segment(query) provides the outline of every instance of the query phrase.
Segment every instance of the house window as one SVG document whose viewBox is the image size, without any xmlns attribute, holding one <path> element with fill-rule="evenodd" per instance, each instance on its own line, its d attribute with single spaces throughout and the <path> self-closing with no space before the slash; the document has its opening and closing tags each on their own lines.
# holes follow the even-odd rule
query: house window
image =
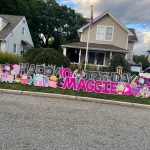
<svg viewBox="0 0 150 150">
<path fill-rule="evenodd" d="M 104 60 L 105 54 L 103 53 L 98 53 L 97 58 L 97 64 L 100 65 L 104 65 Z"/>
<path fill-rule="evenodd" d="M 13 51 L 13 53 L 17 53 L 17 44 L 14 44 Z"/>
<path fill-rule="evenodd" d="M 89 56 L 88 61 L 89 64 L 94 64 L 95 58 L 95 53 L 93 52 L 89 52 Z"/>
<path fill-rule="evenodd" d="M 6 47 L 6 45 L 5 41 L 2 41 L 0 44 L 1 47 L 0 48 L 3 52 L 4 51 Z"/>
<path fill-rule="evenodd" d="M 22 34 L 24 37 L 25 33 L 25 28 L 23 26 L 22 30 Z"/>
<path fill-rule="evenodd" d="M 106 26 L 98 25 L 97 28 L 96 40 L 111 41 L 112 41 L 113 37 L 113 35 L 114 27 L 112 26 Z"/>
</svg>

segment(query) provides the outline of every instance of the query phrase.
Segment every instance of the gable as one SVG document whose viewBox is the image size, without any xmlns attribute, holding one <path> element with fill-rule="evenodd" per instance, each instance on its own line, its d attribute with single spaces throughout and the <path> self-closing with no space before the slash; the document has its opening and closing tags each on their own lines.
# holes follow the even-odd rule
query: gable
<svg viewBox="0 0 150 150">
<path fill-rule="evenodd" d="M 5 39 L 10 33 L 18 24 L 24 17 L 25 16 L 18 16 L 8 15 L 4 15 L 0 14 L 0 18 L 1 18 L 6 21 L 7 21 L 7 23 L 5 27 L 0 31 L 0 39 Z"/>
<path fill-rule="evenodd" d="M 112 17 L 110 18 L 112 19 L 121 27 L 126 31 L 127 31 L 130 36 L 134 35 L 133 34 L 122 22 L 112 15 L 110 11 L 107 11 L 105 12 L 94 19 L 93 24 L 94 22 L 94 26 L 96 22 L 100 20 L 106 16 Z M 78 32 L 82 33 L 84 29 L 88 28 L 89 27 L 89 23 L 79 29 Z"/>
<path fill-rule="evenodd" d="M 123 28 L 111 17 L 108 14 L 95 21 L 90 33 L 90 40 L 89 38 L 90 43 L 105 44 L 109 44 L 117 46 L 124 49 L 128 49 L 127 48 L 128 32 L 129 31 L 127 31 Z M 113 32 L 112 39 L 110 40 L 101 39 L 97 39 L 98 31 L 99 27 L 102 27 L 100 26 L 105 27 L 111 27 L 113 28 Z M 88 32 L 88 27 L 87 27 L 85 28 L 84 28 L 81 34 L 81 38 L 80 41 L 83 42 L 87 42 Z"/>
<path fill-rule="evenodd" d="M 0 31 L 3 30 L 8 23 L 7 21 L 0 17 Z"/>
</svg>

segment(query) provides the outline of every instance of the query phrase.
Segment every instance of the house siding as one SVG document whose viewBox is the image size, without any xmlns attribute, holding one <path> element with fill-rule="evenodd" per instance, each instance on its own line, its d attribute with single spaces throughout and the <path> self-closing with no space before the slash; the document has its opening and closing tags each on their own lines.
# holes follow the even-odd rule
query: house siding
<svg viewBox="0 0 150 150">
<path fill-rule="evenodd" d="M 129 42 L 128 45 L 128 50 L 130 50 L 130 52 L 131 53 L 127 54 L 127 60 L 132 60 L 133 58 L 133 54 L 134 42 Z"/>
<path fill-rule="evenodd" d="M 9 53 L 13 53 L 14 44 L 18 45 L 17 46 L 17 53 L 15 53 L 20 55 L 21 53 L 21 51 L 23 48 L 21 44 L 22 39 L 23 40 L 27 42 L 33 46 L 34 46 L 33 43 L 30 33 L 27 22 L 25 18 L 25 16 L 14 29 L 6 38 L 5 40 L 6 42 L 6 51 L 11 52 Z M 25 35 L 22 35 L 22 28 L 26 29 L 25 30 Z M 24 22 L 25 20 L 25 24 Z"/>
<path fill-rule="evenodd" d="M 112 44 L 121 48 L 125 49 L 127 48 L 127 44 L 128 32 L 125 30 L 115 21 L 108 15 L 105 16 L 98 21 L 94 23 L 94 25 L 92 29 L 91 28 L 90 40 L 89 38 L 90 43 L 107 44 Z M 114 28 L 113 36 L 113 40 L 111 41 L 106 41 L 96 40 L 97 26 L 100 25 L 113 26 Z M 80 39 L 81 42 L 87 42 L 88 32 L 88 28 L 86 28 L 85 30 L 84 28 L 82 35 Z"/>
</svg>

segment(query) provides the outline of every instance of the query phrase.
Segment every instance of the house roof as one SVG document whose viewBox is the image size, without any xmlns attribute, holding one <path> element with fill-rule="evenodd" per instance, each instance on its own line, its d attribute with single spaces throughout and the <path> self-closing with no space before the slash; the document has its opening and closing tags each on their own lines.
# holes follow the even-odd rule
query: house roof
<svg viewBox="0 0 150 150">
<path fill-rule="evenodd" d="M 103 44 L 89 43 L 89 49 L 92 50 L 97 50 L 108 51 L 117 52 L 128 53 L 131 51 L 124 49 L 123 49 L 119 47 L 113 45 L 107 44 Z M 62 46 L 62 47 L 71 48 L 82 49 L 86 49 L 87 45 L 87 43 L 85 42 L 73 42 L 75 43 L 71 43 L 63 45 Z"/>
<path fill-rule="evenodd" d="M 93 24 L 94 23 L 106 15 L 108 15 L 115 21 L 125 30 L 129 33 L 129 36 L 132 36 L 133 34 L 123 23 L 114 16 L 112 14 L 110 11 L 106 11 L 100 15 L 93 20 Z M 87 28 L 88 26 L 89 28 L 89 23 L 88 23 L 82 27 L 77 31 L 79 32 L 83 32 L 83 29 Z"/>
<path fill-rule="evenodd" d="M 133 36 L 129 36 L 128 39 L 129 41 L 133 41 L 138 42 L 138 39 L 134 29 L 132 28 L 128 28 L 133 34 Z"/>
<path fill-rule="evenodd" d="M 10 15 L 6 15 L 0 14 L 0 17 L 8 22 L 9 23 L 5 26 L 7 27 L 3 27 L 5 28 L 1 30 L 0 33 L 0 40 L 5 39 L 9 34 L 17 25 L 24 17 L 25 16 L 18 16 Z"/>
</svg>

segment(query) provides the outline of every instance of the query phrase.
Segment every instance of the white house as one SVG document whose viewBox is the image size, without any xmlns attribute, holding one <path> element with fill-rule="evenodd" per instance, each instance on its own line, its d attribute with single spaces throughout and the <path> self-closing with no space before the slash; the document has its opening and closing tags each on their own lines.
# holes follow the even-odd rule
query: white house
<svg viewBox="0 0 150 150">
<path fill-rule="evenodd" d="M 28 48 L 30 48 L 34 46 L 30 32 L 28 26 L 26 19 L 24 16 L 5 15 L 0 14 L 0 51 L 2 51 L 16 54 L 20 55 L 21 54 Z"/>
</svg>

